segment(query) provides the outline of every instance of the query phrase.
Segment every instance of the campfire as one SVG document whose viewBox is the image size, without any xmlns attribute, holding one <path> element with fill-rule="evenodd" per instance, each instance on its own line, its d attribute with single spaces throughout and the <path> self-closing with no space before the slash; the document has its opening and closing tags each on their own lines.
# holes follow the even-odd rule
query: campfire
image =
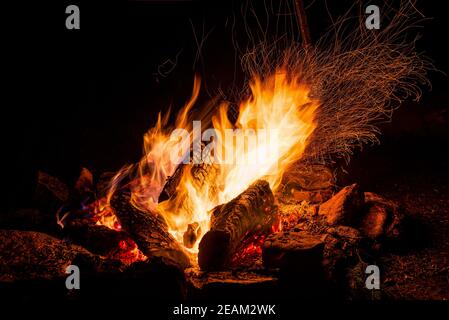
<svg viewBox="0 0 449 320">
<path fill-rule="evenodd" d="M 242 66 L 248 77 L 245 87 L 234 101 L 216 99 L 202 106 L 197 103 L 202 89 L 200 76 L 194 77 L 192 95 L 171 122 L 169 112 L 159 114 L 157 122 L 144 136 L 143 155 L 140 162 L 125 166 L 117 172 L 95 175 L 83 168 L 76 185 L 68 187 L 50 175 L 40 171 L 35 198 L 36 208 L 18 212 L 5 222 L 10 228 L 1 231 L 1 251 L 23 256 L 42 249 L 46 257 L 31 255 L 32 264 L 49 264 L 53 272 L 16 274 L 14 268 L 25 263 L 14 256 L 2 258 L 2 282 L 19 279 L 63 277 L 66 266 L 74 264 L 88 269 L 92 278 L 106 274 L 118 277 L 139 274 L 136 270 L 157 267 L 171 272 L 151 273 L 152 277 L 181 277 L 183 285 L 197 293 L 212 284 L 276 284 L 281 288 L 299 285 L 316 290 L 355 286 L 354 269 L 368 265 L 367 261 L 384 246 L 390 246 L 402 239 L 404 211 L 399 204 L 362 188 L 356 183 L 346 186 L 339 185 L 338 169 L 342 159 L 348 161 L 354 149 L 377 140 L 379 122 L 389 119 L 396 104 L 409 97 L 420 98 L 420 83 L 427 83 L 426 71 L 430 66 L 426 59 L 414 53 L 413 42 L 404 42 L 401 36 L 410 7 L 403 7 L 392 20 L 390 26 L 373 35 L 363 27 L 353 30 L 351 35 L 336 34 L 323 46 L 326 36 L 316 44 L 263 40 L 241 56 Z M 22 223 L 29 225 L 33 231 L 17 231 L 15 227 Z M 347 22 L 343 16 L 334 29 Z M 40 212 L 47 212 L 51 219 L 42 217 Z"/>
</svg>

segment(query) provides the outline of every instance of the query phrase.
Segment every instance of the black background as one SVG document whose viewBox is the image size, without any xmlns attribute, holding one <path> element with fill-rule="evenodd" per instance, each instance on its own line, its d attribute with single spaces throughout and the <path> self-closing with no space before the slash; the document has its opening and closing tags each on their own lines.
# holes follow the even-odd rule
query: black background
<svg viewBox="0 0 449 320">
<path fill-rule="evenodd" d="M 116 171 L 124 164 L 137 161 L 141 157 L 142 135 L 154 124 L 158 111 L 167 111 L 170 104 L 175 112 L 189 97 L 195 72 L 203 77 L 203 86 L 199 105 L 220 88 L 239 83 L 242 79 L 231 36 L 232 17 L 236 19 L 235 34 L 242 44 L 245 40 L 239 13 L 243 0 L 213 1 L 73 1 L 48 2 L 38 1 L 17 3 L 2 9 L 5 34 L 2 47 L 6 55 L 2 57 L 6 92 L 2 104 L 3 140 L 6 147 L 3 158 L 9 161 L 4 168 L 7 200 L 1 203 L 9 209 L 26 205 L 32 192 L 37 170 L 49 172 L 70 184 L 76 179 L 83 165 L 95 172 Z M 369 185 L 399 169 L 413 172 L 425 170 L 445 170 L 448 162 L 448 77 L 442 73 L 432 72 L 430 76 L 433 86 L 432 91 L 424 87 L 424 95 L 419 103 L 406 102 L 396 113 L 392 123 L 383 125 L 382 144 L 357 153 L 347 168 L 348 174 L 342 178 L 342 183 L 355 179 Z M 444 1 L 419 1 L 417 6 L 424 15 L 433 19 L 425 22 L 420 31 L 422 38 L 418 43 L 418 49 L 433 59 L 437 68 L 444 72 L 448 72 L 447 23 Z M 330 25 L 329 10 L 334 17 L 344 12 L 353 1 L 329 0 L 306 0 L 312 36 L 316 40 Z M 67 30 L 65 26 L 65 7 L 70 4 L 78 5 L 81 12 L 81 30 Z M 158 69 L 165 61 L 177 58 L 176 68 L 166 74 L 158 74 Z M 195 34 L 200 40 L 207 34 L 198 61 Z M 263 1 L 253 1 L 254 9 L 263 13 Z"/>
</svg>

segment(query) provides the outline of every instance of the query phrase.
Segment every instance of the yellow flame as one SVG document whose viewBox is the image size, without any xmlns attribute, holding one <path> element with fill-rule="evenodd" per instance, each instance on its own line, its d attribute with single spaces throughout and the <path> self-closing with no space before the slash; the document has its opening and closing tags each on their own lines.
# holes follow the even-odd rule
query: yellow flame
<svg viewBox="0 0 449 320">
<path fill-rule="evenodd" d="M 175 197 L 161 203 L 157 203 L 158 196 L 162 190 L 167 178 L 173 174 L 177 166 L 171 159 L 174 149 L 181 146 L 190 150 L 190 141 L 184 142 L 175 141 L 169 137 L 174 127 L 167 127 L 168 115 L 163 118 L 159 115 L 156 126 L 148 131 L 144 138 L 144 156 L 139 164 L 137 177 L 134 181 L 132 191 L 133 204 L 143 209 L 157 210 L 163 214 L 169 226 L 170 231 L 181 244 L 188 225 L 195 222 L 199 224 L 201 232 L 192 248 L 188 249 L 193 253 L 197 252 L 200 239 L 209 229 L 211 209 L 234 198 L 258 179 L 262 178 L 269 182 L 271 188 L 274 192 L 281 182 L 282 176 L 289 166 L 300 159 L 304 152 L 308 138 L 315 128 L 314 115 L 320 103 L 309 97 L 309 88 L 297 77 L 289 75 L 283 69 L 264 79 L 255 77 L 250 84 L 251 96 L 239 105 L 239 115 L 237 121 L 233 124 L 227 115 L 228 105 L 223 103 L 216 114 L 212 118 L 212 124 L 218 135 L 214 141 L 215 146 L 208 159 L 216 159 L 220 164 L 207 164 L 205 171 L 211 170 L 215 173 L 207 176 L 202 180 L 197 179 L 192 172 L 193 165 L 188 165 L 182 176 Z M 175 128 L 182 128 L 188 131 L 191 138 L 193 130 L 189 114 L 198 96 L 200 85 L 199 79 L 195 78 L 192 96 L 177 117 Z"/>
</svg>

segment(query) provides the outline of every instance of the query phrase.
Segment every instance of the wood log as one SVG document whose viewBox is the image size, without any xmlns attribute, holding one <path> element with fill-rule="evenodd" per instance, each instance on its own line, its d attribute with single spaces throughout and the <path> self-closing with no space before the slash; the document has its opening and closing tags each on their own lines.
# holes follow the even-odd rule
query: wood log
<svg viewBox="0 0 449 320">
<path fill-rule="evenodd" d="M 131 238 L 130 235 L 123 231 L 117 231 L 101 225 L 68 225 L 64 230 L 65 234 L 70 241 L 85 248 L 91 252 L 102 256 L 106 256 L 118 248 L 121 241 L 125 241 Z"/>
<path fill-rule="evenodd" d="M 211 219 L 211 228 L 202 239 L 199 245 L 199 250 L 198 259 L 199 265 L 202 270 L 219 270 L 225 268 L 230 262 L 238 246 L 245 237 L 252 234 L 257 230 L 263 229 L 270 230 L 277 216 L 276 207 L 274 203 L 274 197 L 268 183 L 262 180 L 258 180 L 242 193 L 228 203 L 218 206 L 212 210 Z"/>
<path fill-rule="evenodd" d="M 209 158 L 207 159 L 194 159 L 194 164 L 188 164 L 180 163 L 173 174 L 168 177 L 162 191 L 159 196 L 158 201 L 159 203 L 176 197 L 178 188 L 182 178 L 186 173 L 187 170 L 190 170 L 190 174 L 193 182 L 197 184 L 197 188 L 200 189 L 204 186 L 207 181 L 215 181 L 215 177 L 217 176 L 219 171 L 219 167 L 213 163 L 213 159 Z M 209 190 L 209 195 L 212 197 L 216 195 L 217 191 L 216 188 L 218 187 L 213 183 L 206 185 L 212 190 Z M 204 148 L 204 145 L 201 146 Z M 204 161 L 209 160 L 211 161 Z"/>
<path fill-rule="evenodd" d="M 177 188 L 180 182 L 185 170 L 187 166 L 187 165 L 182 163 L 178 165 L 178 166 L 173 174 L 174 175 L 169 176 L 166 181 L 162 191 L 159 196 L 158 201 L 159 203 L 167 200 L 173 197 L 176 193 Z"/>
<path fill-rule="evenodd" d="M 148 257 L 162 257 L 172 261 L 182 269 L 190 266 L 190 258 L 180 245 L 169 232 L 167 224 L 161 215 L 156 212 L 144 212 L 136 208 L 130 203 L 131 195 L 129 189 L 121 189 L 112 196 L 111 202 L 111 206 L 114 210 L 124 230 L 128 232 L 137 244 L 140 250 Z"/>
<path fill-rule="evenodd" d="M 301 267 L 295 271 L 299 272 L 305 270 L 309 271 L 321 266 L 323 255 L 324 245 L 323 236 L 317 235 L 313 235 L 304 231 L 297 232 L 293 231 L 275 233 L 267 237 L 264 243 L 262 256 L 263 260 L 263 265 L 268 268 L 278 268 L 291 265 L 293 263 Z"/>
<path fill-rule="evenodd" d="M 324 236 L 318 235 L 303 231 L 299 232 L 281 232 L 268 236 L 264 244 L 262 253 L 263 265 L 269 268 L 279 268 L 280 285 L 284 291 L 293 291 L 300 297 L 316 297 L 322 295 L 322 290 L 325 278 L 325 271 L 323 267 L 324 245 Z"/>
<path fill-rule="evenodd" d="M 205 273 L 196 268 L 188 268 L 185 272 L 188 284 L 192 293 L 200 299 L 210 300 L 213 296 L 219 299 L 223 297 L 231 297 L 234 299 L 244 300 L 250 297 L 253 299 L 262 299 L 273 295 L 278 285 L 278 275 L 276 271 L 269 270 L 251 269 L 229 270 Z"/>
<path fill-rule="evenodd" d="M 10 230 L 0 230 L 0 294 L 3 303 L 22 301 L 29 301 L 47 303 L 51 300 L 59 303 L 68 302 L 94 301 L 101 304 L 110 303 L 132 303 L 164 300 L 171 301 L 185 298 L 186 287 L 184 272 L 165 259 L 156 257 L 143 262 L 137 262 L 131 265 L 127 265 L 118 260 L 106 259 L 100 256 L 95 255 L 80 247 L 42 233 L 37 232 Z M 70 265 L 78 265 L 81 275 L 81 290 L 66 290 L 65 283 L 68 276 L 65 269 Z M 157 290 L 148 290 L 148 288 L 157 288 Z"/>
<path fill-rule="evenodd" d="M 51 236 L 43 233 L 31 231 L 5 230 L 0 230 L 0 283 L 7 282 L 34 280 L 38 279 L 49 280 L 66 277 L 65 271 L 67 266 L 71 265 L 75 258 L 79 255 L 92 255 L 87 251 L 80 247 L 71 245 Z"/>
</svg>

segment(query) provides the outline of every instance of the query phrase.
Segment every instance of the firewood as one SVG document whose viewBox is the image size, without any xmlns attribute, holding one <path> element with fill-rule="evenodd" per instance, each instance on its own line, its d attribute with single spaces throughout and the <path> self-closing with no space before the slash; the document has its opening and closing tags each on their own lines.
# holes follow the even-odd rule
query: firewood
<svg viewBox="0 0 449 320">
<path fill-rule="evenodd" d="M 262 256 L 264 266 L 270 268 L 279 268 L 293 263 L 296 265 L 300 265 L 302 270 L 310 270 L 321 266 L 323 255 L 324 244 L 322 236 L 310 234 L 304 231 L 296 232 L 290 231 L 273 234 L 267 237 L 263 246 Z"/>
<path fill-rule="evenodd" d="M 244 238 L 259 229 L 270 230 L 276 218 L 277 214 L 273 194 L 267 182 L 262 180 L 258 180 L 242 193 L 238 196 L 229 202 L 218 206 L 212 210 L 211 219 L 211 228 L 202 239 L 199 245 L 199 250 L 198 259 L 199 265 L 202 270 L 217 270 L 222 269 L 227 266 L 235 253 L 237 247 Z"/>
<path fill-rule="evenodd" d="M 123 302 L 125 298 L 134 303 L 139 295 L 145 292 L 144 300 L 166 299 L 168 301 L 184 298 L 186 289 L 184 272 L 165 258 L 159 257 L 127 265 L 118 260 L 107 259 L 89 252 L 83 248 L 43 233 L 27 231 L 7 230 L 0 230 L 0 294 L 3 303 L 16 302 L 25 297 L 29 301 L 46 303 L 51 299 L 58 302 L 67 301 L 94 301 L 98 303 Z M 65 283 L 68 276 L 66 269 L 70 264 L 79 267 L 81 278 L 81 289 L 76 292 L 66 290 Z M 157 290 L 148 290 L 148 288 L 157 288 Z M 81 291 L 82 295 L 77 294 Z"/>
<path fill-rule="evenodd" d="M 10 282 L 22 280 L 37 280 L 35 279 L 50 280 L 66 277 L 65 271 L 66 267 L 70 265 L 78 255 L 92 255 L 87 251 L 80 247 L 71 245 L 51 236 L 43 233 L 31 231 L 5 230 L 0 230 L 0 283 L 5 282 Z"/>
<path fill-rule="evenodd" d="M 204 161 L 209 159 L 194 159 L 194 164 L 188 164 L 180 163 L 176 169 L 172 176 L 168 177 L 162 191 L 159 196 L 158 201 L 159 203 L 176 197 L 178 188 L 182 178 L 186 173 L 188 169 L 190 174 L 193 182 L 197 184 L 198 190 L 208 181 L 214 181 L 216 176 L 218 175 L 219 167 L 213 163 L 212 158 L 210 162 Z M 213 184 L 208 184 L 209 188 L 213 189 L 208 191 L 211 197 L 215 196 L 216 192 L 215 188 L 218 187 Z"/>
<path fill-rule="evenodd" d="M 117 231 L 101 225 L 81 225 L 77 226 L 69 225 L 64 228 L 64 231 L 70 241 L 85 248 L 95 254 L 106 256 L 118 247 L 120 242 L 131 238 L 125 231 Z"/>
<path fill-rule="evenodd" d="M 264 244 L 262 253 L 263 265 L 270 268 L 279 268 L 280 285 L 286 291 L 296 291 L 298 296 L 314 297 L 319 295 L 325 279 L 325 272 L 323 267 L 324 245 L 324 237 L 321 235 L 316 235 L 303 231 L 298 232 L 284 232 L 273 234 L 268 236 Z"/>
<path fill-rule="evenodd" d="M 111 206 L 114 210 L 124 230 L 128 232 L 136 243 L 141 251 L 148 257 L 163 257 L 172 261 L 183 269 L 190 265 L 190 260 L 187 254 L 169 232 L 168 227 L 163 217 L 157 212 L 145 212 L 138 209 L 130 203 L 131 195 L 129 189 L 121 189 L 114 194 L 111 200 Z"/>
</svg>

